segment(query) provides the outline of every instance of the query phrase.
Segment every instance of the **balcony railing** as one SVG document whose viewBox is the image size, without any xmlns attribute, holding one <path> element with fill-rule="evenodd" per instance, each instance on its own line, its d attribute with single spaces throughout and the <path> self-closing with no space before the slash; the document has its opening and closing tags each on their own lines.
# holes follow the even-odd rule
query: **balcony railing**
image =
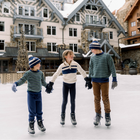
<svg viewBox="0 0 140 140">
<path fill-rule="evenodd" d="M 91 31 L 89 32 L 88 33 L 88 41 L 93 41 L 94 38 L 101 40 L 107 40 L 108 42 L 109 38 L 109 33 L 105 32 Z"/>
<path fill-rule="evenodd" d="M 32 30 L 29 30 L 25 29 L 24 34 L 25 38 L 31 39 L 35 39 L 42 40 L 44 38 L 43 35 L 43 29 L 41 28 L 36 28 Z M 17 26 L 14 26 L 14 33 L 13 37 L 15 37 L 12 39 L 16 40 L 14 39 L 16 38 L 20 38 L 21 34 L 22 33 L 18 30 Z"/>
<path fill-rule="evenodd" d="M 83 24 L 83 28 L 86 29 L 99 28 L 105 28 L 107 26 L 105 24 L 100 21 L 91 21 L 93 22 L 88 23 L 90 22 L 87 22 Z"/>
<path fill-rule="evenodd" d="M 39 22 L 39 25 L 41 24 L 42 21 L 43 21 L 43 17 L 42 17 L 42 14 L 41 15 L 37 17 L 37 16 L 34 16 L 35 15 L 35 11 L 33 13 L 30 14 L 30 16 L 29 15 L 24 15 L 22 12 L 16 13 L 16 8 L 14 9 L 13 25 L 18 18 L 19 20 L 32 20 L 32 21 L 36 21 Z M 42 13 L 42 12 L 41 12 Z"/>
<path fill-rule="evenodd" d="M 140 22 L 137 22 L 137 27 L 139 27 L 140 29 Z"/>
</svg>

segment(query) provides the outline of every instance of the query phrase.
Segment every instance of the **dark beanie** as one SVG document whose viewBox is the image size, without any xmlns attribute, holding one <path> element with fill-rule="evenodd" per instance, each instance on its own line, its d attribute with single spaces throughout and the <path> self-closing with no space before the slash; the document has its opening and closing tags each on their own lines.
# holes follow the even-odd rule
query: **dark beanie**
<svg viewBox="0 0 140 140">
<path fill-rule="evenodd" d="M 35 57 L 34 57 L 31 55 L 28 56 L 29 60 L 29 67 L 32 68 L 37 64 L 41 62 L 41 60 L 39 58 Z"/>
<path fill-rule="evenodd" d="M 101 50 L 100 43 L 96 40 L 95 40 L 89 45 L 89 49 L 97 49 Z"/>
</svg>

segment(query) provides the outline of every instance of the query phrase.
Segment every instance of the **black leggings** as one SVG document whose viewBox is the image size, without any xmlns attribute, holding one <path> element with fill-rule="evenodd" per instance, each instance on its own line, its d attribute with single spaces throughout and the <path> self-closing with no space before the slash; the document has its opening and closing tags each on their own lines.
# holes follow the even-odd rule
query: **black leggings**
<svg viewBox="0 0 140 140">
<path fill-rule="evenodd" d="M 75 105 L 76 91 L 76 83 L 71 84 L 65 83 L 63 81 L 63 96 L 62 109 L 62 113 L 65 113 L 67 103 L 68 99 L 68 93 L 70 90 L 70 95 L 71 109 L 71 113 L 75 113 Z"/>
</svg>

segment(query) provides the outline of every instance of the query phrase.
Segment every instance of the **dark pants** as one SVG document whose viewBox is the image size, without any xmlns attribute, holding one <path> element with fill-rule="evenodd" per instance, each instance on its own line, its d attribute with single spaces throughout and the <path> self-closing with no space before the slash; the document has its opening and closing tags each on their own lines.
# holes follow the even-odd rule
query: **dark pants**
<svg viewBox="0 0 140 140">
<path fill-rule="evenodd" d="M 76 83 L 71 84 L 65 83 L 63 81 L 63 96 L 62 109 L 62 113 L 65 113 L 67 103 L 68 99 L 68 93 L 70 90 L 70 95 L 71 109 L 71 113 L 75 113 L 75 105 L 76 91 Z"/>
<path fill-rule="evenodd" d="M 27 91 L 28 93 L 28 103 L 29 117 L 29 121 L 34 121 L 35 116 L 36 116 L 37 120 L 42 120 L 42 113 L 43 115 L 42 108 L 42 101 L 41 92 L 36 93 L 36 92 Z"/>
<path fill-rule="evenodd" d="M 92 82 L 92 84 L 94 95 L 94 100 L 95 108 L 95 112 L 101 114 L 101 106 L 100 102 L 101 100 L 101 95 L 102 97 L 102 98 L 104 106 L 105 113 L 110 113 L 111 110 L 110 109 L 109 93 L 109 82 L 104 83 L 100 83 Z"/>
</svg>

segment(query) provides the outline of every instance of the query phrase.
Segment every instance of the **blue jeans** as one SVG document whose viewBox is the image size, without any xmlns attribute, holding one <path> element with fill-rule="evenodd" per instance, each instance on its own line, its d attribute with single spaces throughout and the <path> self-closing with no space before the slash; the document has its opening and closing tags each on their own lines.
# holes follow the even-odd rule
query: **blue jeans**
<svg viewBox="0 0 140 140">
<path fill-rule="evenodd" d="M 27 91 L 28 93 L 28 105 L 29 117 L 29 121 L 34 121 L 35 115 L 37 119 L 38 120 L 42 120 L 42 113 L 43 115 L 42 108 L 42 102 L 41 91 L 37 93 L 35 92 Z"/>
<path fill-rule="evenodd" d="M 71 113 L 75 113 L 75 105 L 76 91 L 76 83 L 71 84 L 65 83 L 63 81 L 63 96 L 62 109 L 62 113 L 65 113 L 67 103 L 68 99 L 68 93 L 70 90 L 70 95 L 71 109 Z"/>
</svg>

